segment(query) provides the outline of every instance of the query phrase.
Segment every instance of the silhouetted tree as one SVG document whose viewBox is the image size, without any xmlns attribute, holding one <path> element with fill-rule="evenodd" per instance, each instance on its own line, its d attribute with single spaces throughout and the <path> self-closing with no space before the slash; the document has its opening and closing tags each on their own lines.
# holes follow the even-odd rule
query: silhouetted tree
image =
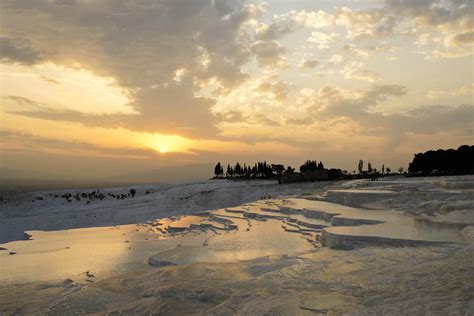
<svg viewBox="0 0 474 316">
<path fill-rule="evenodd" d="M 363 170 L 363 164 L 364 164 L 363 160 L 359 160 L 358 167 L 359 174 L 362 174 Z"/>
<path fill-rule="evenodd" d="M 227 177 L 233 177 L 234 173 L 234 172 L 233 168 L 229 165 L 227 167 L 227 174 L 226 172 Z"/>
<path fill-rule="evenodd" d="M 370 162 L 369 161 L 367 166 L 368 170 L 367 170 L 369 174 L 373 172 L 372 166 Z"/>
<path fill-rule="evenodd" d="M 220 163 L 221 162 L 218 162 L 215 167 L 214 172 L 216 174 L 214 175 L 218 177 L 223 175 L 223 168 Z"/>
<path fill-rule="evenodd" d="M 398 170 L 398 171 L 401 175 L 404 171 L 404 168 L 402 167 L 401 166 Z"/>
<path fill-rule="evenodd" d="M 257 164 L 255 164 L 253 168 L 252 166 L 251 174 L 252 178 L 256 178 L 257 176 Z"/>
<path fill-rule="evenodd" d="M 409 165 L 408 170 L 410 173 L 433 174 L 463 174 L 474 173 L 474 146 L 462 145 L 457 150 L 451 149 L 445 150 L 439 149 L 435 151 L 431 150 L 424 153 L 415 154 L 413 161 Z"/>
<path fill-rule="evenodd" d="M 391 168 L 387 167 L 386 170 L 386 171 L 389 175 L 391 172 Z"/>
<path fill-rule="evenodd" d="M 385 172 L 385 167 L 383 163 L 381 170 L 382 170 L 382 174 L 386 173 Z"/>
<path fill-rule="evenodd" d="M 130 194 L 133 198 L 135 196 L 136 192 L 136 190 L 134 189 L 130 189 Z"/>
<path fill-rule="evenodd" d="M 241 168 L 241 164 L 240 166 L 239 162 L 237 162 L 234 169 L 234 173 L 236 176 L 240 176 L 242 171 Z"/>
<path fill-rule="evenodd" d="M 317 170 L 318 168 L 318 162 L 315 160 L 307 160 L 304 164 L 300 166 L 300 171 L 301 173 L 305 173 L 309 171 L 313 171 L 313 172 Z M 321 165 L 322 167 L 322 163 L 321 161 Z"/>
<path fill-rule="evenodd" d="M 338 179 L 343 177 L 343 173 L 342 173 L 341 169 L 337 169 L 333 168 L 327 171 L 328 177 L 330 179 Z"/>
<path fill-rule="evenodd" d="M 283 165 L 279 164 L 272 164 L 271 167 L 272 167 L 272 171 L 276 173 L 275 174 L 279 177 L 281 177 L 285 169 L 285 167 Z"/>
</svg>

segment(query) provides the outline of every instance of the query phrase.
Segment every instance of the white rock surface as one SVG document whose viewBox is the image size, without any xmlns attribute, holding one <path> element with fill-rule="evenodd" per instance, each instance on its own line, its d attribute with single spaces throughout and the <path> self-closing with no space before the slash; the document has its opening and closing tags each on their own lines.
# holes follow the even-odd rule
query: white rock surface
<svg viewBox="0 0 474 316">
<path fill-rule="evenodd" d="M 240 181 L 211 180 L 199 182 L 174 184 L 145 185 L 140 186 L 98 189 L 107 196 L 102 200 L 98 199 L 89 200 L 82 197 L 79 201 L 72 197 L 70 202 L 60 196 L 69 193 L 73 195 L 97 191 L 97 189 L 83 190 L 45 191 L 27 193 L 16 195 L 8 199 L 9 203 L 1 205 L 0 216 L 0 243 L 23 238 L 23 232 L 27 230 L 55 230 L 88 227 L 105 226 L 143 222 L 152 219 L 174 215 L 190 214 L 198 211 L 236 206 L 270 196 L 313 193 L 332 184 L 327 182 L 313 183 L 303 183 L 279 185 L 273 181 Z M 110 198 L 109 194 L 129 194 L 131 187 L 137 191 L 136 196 L 123 199 Z"/>
</svg>

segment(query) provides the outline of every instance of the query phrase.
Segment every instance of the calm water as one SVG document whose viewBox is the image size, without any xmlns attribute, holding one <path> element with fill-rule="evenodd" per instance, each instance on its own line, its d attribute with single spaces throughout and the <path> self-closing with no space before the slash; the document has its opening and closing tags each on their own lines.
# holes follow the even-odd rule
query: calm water
<svg viewBox="0 0 474 316">
<path fill-rule="evenodd" d="M 238 226 L 237 230 L 218 229 L 203 231 L 193 231 L 172 235 L 160 232 L 155 224 L 133 225 L 76 229 L 45 232 L 32 230 L 33 240 L 11 242 L 1 245 L 9 250 L 0 252 L 0 282 L 4 284 L 40 281 L 72 279 L 77 282 L 87 282 L 86 271 L 94 275 L 94 280 L 108 277 L 115 274 L 136 269 L 150 269 L 148 262 L 149 257 L 162 261 L 170 261 L 177 264 L 183 264 L 195 262 L 229 262 L 252 259 L 265 256 L 296 253 L 315 249 L 307 238 L 315 238 L 315 234 L 301 234 L 285 231 L 282 227 L 287 217 L 315 224 L 330 225 L 330 223 L 317 218 L 308 218 L 301 214 L 287 215 L 275 212 L 280 205 L 302 210 L 336 213 L 345 218 L 381 220 L 385 223 L 375 225 L 326 227 L 332 233 L 366 236 L 377 236 L 390 238 L 456 242 L 461 241 L 459 230 L 454 227 L 419 223 L 411 217 L 398 212 L 387 210 L 371 210 L 349 207 L 327 202 L 298 199 L 270 200 L 265 202 L 243 205 L 240 212 L 229 212 L 223 209 L 216 210 L 210 213 L 230 220 Z M 186 216 L 161 221 L 162 226 L 187 227 L 201 223 L 214 223 L 216 228 L 222 228 L 224 224 L 212 222 L 212 217 L 205 216 Z M 280 216 L 282 219 L 269 219 L 265 221 L 246 218 L 242 212 L 248 212 L 261 215 Z M 15 251 L 16 255 L 9 255 L 9 251 Z M 270 208 L 274 211 L 266 211 L 261 209 Z"/>
</svg>

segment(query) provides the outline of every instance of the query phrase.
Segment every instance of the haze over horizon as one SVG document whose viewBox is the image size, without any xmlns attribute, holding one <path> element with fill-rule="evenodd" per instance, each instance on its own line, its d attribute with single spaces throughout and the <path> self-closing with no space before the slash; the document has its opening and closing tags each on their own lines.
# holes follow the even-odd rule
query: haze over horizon
<svg viewBox="0 0 474 316">
<path fill-rule="evenodd" d="M 415 153 L 438 148 L 456 148 L 464 144 L 473 144 L 474 58 L 474 2 L 467 0 L 434 0 L 326 1 L 292 0 L 245 1 L 207 0 L 129 1 L 55 0 L 17 1 L 0 1 L 0 96 L 1 100 L 0 169 L 13 178 L 64 179 L 74 180 L 105 179 L 126 175 L 148 177 L 158 170 L 166 170 L 168 179 L 200 178 L 206 172 L 211 177 L 214 162 L 230 163 L 263 160 L 298 166 L 307 159 L 322 160 L 326 166 L 354 170 L 360 158 L 376 166 L 406 167 Z"/>
</svg>

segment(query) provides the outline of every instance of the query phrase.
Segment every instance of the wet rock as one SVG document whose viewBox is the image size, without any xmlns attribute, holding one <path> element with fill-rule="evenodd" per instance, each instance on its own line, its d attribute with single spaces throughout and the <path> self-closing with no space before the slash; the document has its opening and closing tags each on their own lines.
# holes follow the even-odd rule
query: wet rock
<svg viewBox="0 0 474 316">
<path fill-rule="evenodd" d="M 176 266 L 178 264 L 168 261 L 163 261 L 156 259 L 152 257 L 149 257 L 148 262 L 151 266 L 160 267 L 172 266 Z"/>
<path fill-rule="evenodd" d="M 171 233 L 176 233 L 183 232 L 189 228 L 187 227 L 173 226 L 169 226 L 168 228 L 168 232 Z"/>
<path fill-rule="evenodd" d="M 451 242 L 438 241 L 416 240 L 393 238 L 382 237 L 376 236 L 365 236 L 341 234 L 337 234 L 323 229 L 322 235 L 321 242 L 323 246 L 333 249 L 352 250 L 355 246 L 374 245 L 380 245 L 396 247 L 404 247 L 427 246 L 441 244 L 447 244 Z"/>
<path fill-rule="evenodd" d="M 301 309 L 310 311 L 315 313 L 322 314 L 327 314 L 329 310 L 320 308 L 315 308 L 304 306 L 299 306 L 300 308 Z"/>
<path fill-rule="evenodd" d="M 244 209 L 234 208 L 225 208 L 225 211 L 231 213 L 244 213 L 245 211 Z"/>
<path fill-rule="evenodd" d="M 68 285 L 74 283 L 74 281 L 72 279 L 68 278 L 66 278 L 63 282 L 63 283 Z"/>
<path fill-rule="evenodd" d="M 336 216 L 331 219 L 331 225 L 334 226 L 353 226 L 370 225 L 374 225 L 384 223 L 383 221 L 366 219 L 361 219 L 347 218 L 339 216 Z"/>
</svg>

